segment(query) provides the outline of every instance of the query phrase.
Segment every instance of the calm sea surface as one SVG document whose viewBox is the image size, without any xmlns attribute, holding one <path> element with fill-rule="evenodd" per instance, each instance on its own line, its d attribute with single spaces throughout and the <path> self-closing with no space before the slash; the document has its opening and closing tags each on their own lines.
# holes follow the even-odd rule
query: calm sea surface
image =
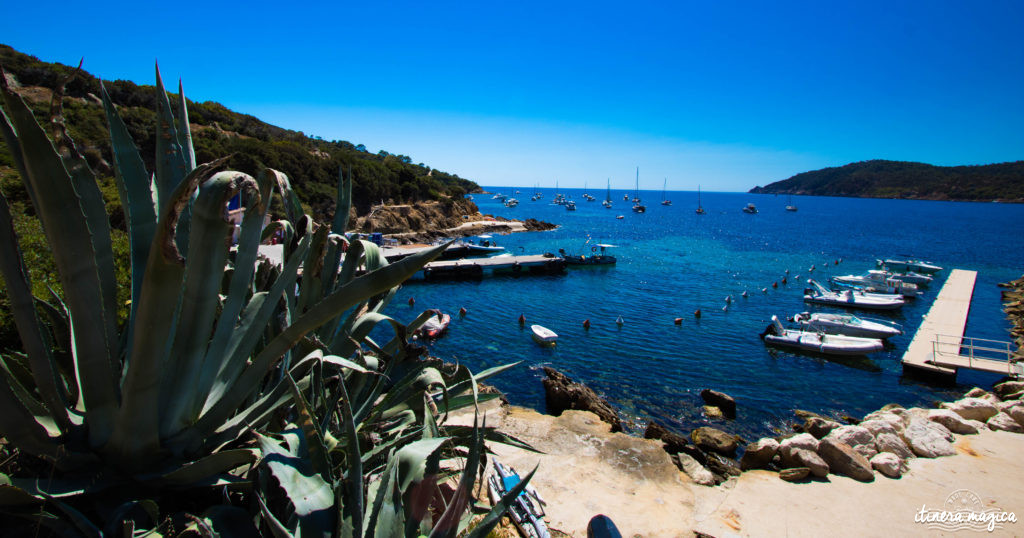
<svg viewBox="0 0 1024 538">
<path fill-rule="evenodd" d="M 585 202 L 581 190 L 561 190 L 579 206 L 575 213 L 550 203 L 555 190 L 542 188 L 543 200 L 530 202 L 531 189 L 522 189 L 519 208 L 506 208 L 488 194 L 474 197 L 483 214 L 523 219 L 530 217 L 559 224 L 558 230 L 495 236 L 510 254 L 534 254 L 548 252 L 589 253 L 594 242 L 616 244 L 617 266 L 573 269 L 560 276 L 497 276 L 469 282 L 412 282 L 402 288 L 386 313 L 408 322 L 425 308 L 436 307 L 454 315 L 448 335 L 429 345 L 432 355 L 466 364 L 474 371 L 521 360 L 521 366 L 489 381 L 507 393 L 512 403 L 544 410 L 541 366 L 551 366 L 599 391 L 640 429 L 651 419 L 683 431 L 712 422 L 702 416 L 700 390 L 708 387 L 734 396 L 738 404 L 738 419 L 716 424 L 751 439 L 785 427 L 795 409 L 862 415 L 893 401 L 909 407 L 956 397 L 974 385 L 988 386 L 999 377 L 962 371 L 956 387 L 938 387 L 903 377 L 899 359 L 952 267 L 975 270 L 978 274 L 966 335 L 1008 341 L 1009 323 L 1002 312 L 998 284 L 1024 275 L 1024 205 L 814 197 L 793 197 L 799 212 L 785 212 L 786 196 L 703 192 L 704 216 L 696 215 L 697 195 L 691 192 L 668 192 L 673 206 L 661 206 L 661 192 L 640 192 L 648 207 L 646 214 L 633 214 L 622 190 L 612 190 L 613 209 L 601 207 L 604 191 L 590 191 L 599 201 Z M 893 339 L 890 348 L 867 359 L 829 360 L 767 348 L 759 338 L 773 313 L 782 318 L 813 308 L 801 301 L 806 276 L 825 282 L 829 276 L 862 272 L 874 267 L 875 258 L 909 256 L 929 260 L 946 268 L 923 296 L 894 314 L 862 313 L 903 323 L 906 334 Z M 528 325 L 541 323 L 561 335 L 556 347 L 545 350 L 531 341 Z M 761 211 L 752 215 L 740 211 L 750 201 Z M 526 330 L 516 323 L 520 313 L 528 319 Z M 788 285 L 780 284 L 787 269 L 791 272 Z M 463 319 L 456 315 L 461 306 L 469 312 Z M 704 314 L 698 321 L 692 314 L 698 307 Z M 411 296 L 417 300 L 414 309 L 406 304 Z M 735 299 L 724 311 L 728 294 Z M 589 318 L 589 332 L 581 325 Z"/>
</svg>

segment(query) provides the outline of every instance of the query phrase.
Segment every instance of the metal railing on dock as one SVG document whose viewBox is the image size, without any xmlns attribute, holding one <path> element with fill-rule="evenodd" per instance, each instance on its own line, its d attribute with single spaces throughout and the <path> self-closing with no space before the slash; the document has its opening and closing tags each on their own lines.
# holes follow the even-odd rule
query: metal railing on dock
<svg viewBox="0 0 1024 538">
<path fill-rule="evenodd" d="M 962 336 L 936 334 L 932 344 L 932 363 L 937 365 L 955 368 L 964 368 L 1008 375 L 1009 377 L 1018 378 L 1024 375 L 1024 366 L 1013 359 L 1012 343 L 1010 342 Z"/>
</svg>

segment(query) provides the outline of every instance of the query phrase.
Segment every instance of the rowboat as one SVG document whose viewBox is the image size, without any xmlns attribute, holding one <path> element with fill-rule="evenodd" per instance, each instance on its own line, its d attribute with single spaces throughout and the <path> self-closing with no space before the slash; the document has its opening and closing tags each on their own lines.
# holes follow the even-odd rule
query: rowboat
<svg viewBox="0 0 1024 538">
<path fill-rule="evenodd" d="M 547 328 L 537 324 L 535 324 L 530 326 L 532 338 L 540 345 L 549 346 L 556 344 L 558 337 L 556 333 Z"/>
</svg>

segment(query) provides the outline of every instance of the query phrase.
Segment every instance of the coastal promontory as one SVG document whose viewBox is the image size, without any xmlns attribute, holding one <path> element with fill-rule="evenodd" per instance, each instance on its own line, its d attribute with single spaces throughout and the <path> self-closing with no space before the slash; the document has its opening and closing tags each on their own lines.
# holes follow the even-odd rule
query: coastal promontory
<svg viewBox="0 0 1024 538">
<path fill-rule="evenodd" d="M 881 198 L 974 201 L 1024 202 L 1024 161 L 971 166 L 936 166 L 924 163 L 882 160 L 871 160 L 800 173 L 787 179 L 751 189 L 749 193 Z"/>
</svg>

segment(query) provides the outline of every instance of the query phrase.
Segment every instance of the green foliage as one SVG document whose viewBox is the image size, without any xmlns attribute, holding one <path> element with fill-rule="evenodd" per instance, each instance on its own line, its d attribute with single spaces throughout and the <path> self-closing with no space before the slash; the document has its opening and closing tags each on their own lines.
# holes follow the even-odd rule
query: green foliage
<svg viewBox="0 0 1024 538">
<path fill-rule="evenodd" d="M 797 174 L 791 178 L 750 190 L 755 193 L 786 193 L 831 196 L 843 196 L 948 200 L 1005 201 L 1024 201 L 1024 161 L 974 166 L 941 167 L 920 163 L 877 160 L 872 160 Z"/>
</svg>

